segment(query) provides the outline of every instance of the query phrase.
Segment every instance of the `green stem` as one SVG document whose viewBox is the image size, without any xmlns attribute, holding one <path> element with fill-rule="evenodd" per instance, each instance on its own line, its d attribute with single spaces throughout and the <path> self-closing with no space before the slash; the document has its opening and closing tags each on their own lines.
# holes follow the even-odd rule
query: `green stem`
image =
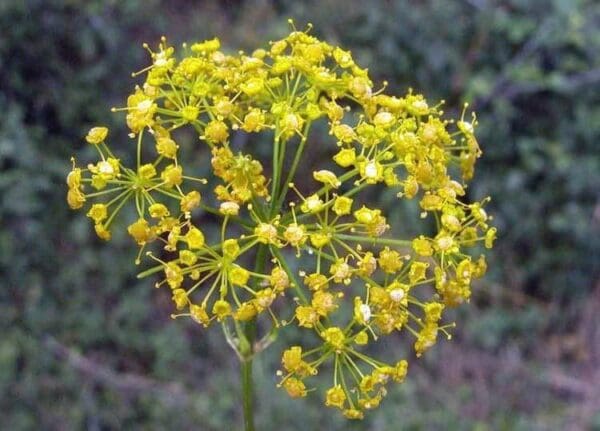
<svg viewBox="0 0 600 431">
<path fill-rule="evenodd" d="M 273 153 L 272 170 L 272 183 L 271 200 L 272 198 L 271 206 L 268 212 L 271 213 L 271 210 L 273 210 L 276 203 L 277 197 L 277 193 L 280 179 L 279 178 L 281 171 L 280 161 L 280 157 L 281 141 L 279 135 L 279 130 L 277 127 L 274 131 Z"/>
<path fill-rule="evenodd" d="M 413 243 L 409 240 L 401 240 L 389 238 L 371 237 L 357 235 L 339 234 L 334 235 L 339 239 L 354 242 L 359 242 L 366 243 L 383 245 L 402 246 L 409 247 Z"/>
<path fill-rule="evenodd" d="M 241 343 L 240 347 L 241 359 L 242 400 L 244 419 L 244 427 L 245 431 L 254 431 L 253 401 L 254 391 L 252 372 L 252 365 L 254 353 L 254 346 L 257 334 L 256 319 L 253 319 L 245 323 L 243 330 L 238 332 Z M 263 273 L 268 257 L 267 252 L 268 250 L 265 244 L 259 245 L 256 257 L 254 272 L 259 273 Z"/>
<path fill-rule="evenodd" d="M 138 174 L 141 165 L 141 161 L 142 143 L 142 139 L 143 131 L 142 129 L 139 133 L 137 143 L 137 164 Z"/>
<path fill-rule="evenodd" d="M 252 357 L 244 359 L 241 363 L 242 395 L 244 422 L 244 431 L 255 431 L 253 412 L 253 394 Z M 254 339 L 251 336 L 250 331 L 255 337 L 255 325 L 253 321 L 247 325 L 245 332 L 249 342 L 253 343 Z M 250 330 L 252 326 L 254 329 Z"/>
</svg>

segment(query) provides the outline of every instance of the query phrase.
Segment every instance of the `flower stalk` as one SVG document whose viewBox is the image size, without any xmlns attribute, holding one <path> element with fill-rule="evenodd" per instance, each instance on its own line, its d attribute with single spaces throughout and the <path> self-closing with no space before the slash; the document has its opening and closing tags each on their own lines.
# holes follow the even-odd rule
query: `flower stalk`
<svg viewBox="0 0 600 431">
<path fill-rule="evenodd" d="M 242 403 L 244 423 L 244 427 L 245 431 L 254 431 L 254 412 L 253 403 L 254 395 L 253 372 L 253 355 L 251 351 L 247 357 L 242 358 L 240 365 L 241 369 Z M 246 324 L 245 333 L 246 338 L 251 345 L 253 345 L 255 340 L 256 332 L 255 322 L 251 321 Z"/>
</svg>

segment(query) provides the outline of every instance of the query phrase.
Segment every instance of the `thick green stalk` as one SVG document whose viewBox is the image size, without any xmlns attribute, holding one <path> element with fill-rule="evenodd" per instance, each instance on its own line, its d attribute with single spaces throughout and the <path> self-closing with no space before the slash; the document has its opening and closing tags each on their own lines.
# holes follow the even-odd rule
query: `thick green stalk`
<svg viewBox="0 0 600 431">
<path fill-rule="evenodd" d="M 243 406 L 244 424 L 244 431 L 254 431 L 253 399 L 254 395 L 253 387 L 252 364 L 253 363 L 252 356 L 243 359 L 241 363 L 242 402 Z M 245 329 L 245 335 L 251 346 L 254 342 L 255 332 L 255 322 L 253 321 L 248 323 Z"/>
<path fill-rule="evenodd" d="M 243 337 L 244 341 L 241 346 L 241 374 L 242 400 L 244 420 L 244 431 L 254 431 L 254 412 L 253 408 L 254 388 L 252 372 L 252 367 L 257 328 L 256 327 L 256 320 L 253 319 L 244 324 L 243 333 L 239 334 L 241 340 Z M 266 244 L 259 245 L 256 257 L 254 272 L 263 273 L 268 257 Z"/>
</svg>

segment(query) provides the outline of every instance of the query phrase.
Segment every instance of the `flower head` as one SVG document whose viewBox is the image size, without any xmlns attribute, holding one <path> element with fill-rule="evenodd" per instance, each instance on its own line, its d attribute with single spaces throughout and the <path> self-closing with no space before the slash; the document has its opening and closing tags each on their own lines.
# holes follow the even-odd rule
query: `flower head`
<svg viewBox="0 0 600 431">
<path fill-rule="evenodd" d="M 203 327 L 222 325 L 228 341 L 242 358 L 257 353 L 277 331 L 292 324 L 315 335 L 284 349 L 280 384 L 294 399 L 308 395 L 306 382 L 329 365 L 333 382 L 324 394 L 325 405 L 339 409 L 348 419 L 359 419 L 382 402 L 390 382 L 402 382 L 407 374 L 408 361 L 379 357 L 370 351 L 375 341 L 398 332 L 412 338 L 417 357 L 427 352 L 454 325 L 444 323 L 446 309 L 468 303 L 473 281 L 483 276 L 488 267 L 484 256 L 474 253 L 493 247 L 497 233 L 485 208 L 489 199 L 468 203 L 465 189 L 482 151 L 475 137 L 477 121 L 445 119 L 440 109 L 412 90 L 403 95 L 386 94 L 355 61 L 350 52 L 296 29 L 286 37 L 251 53 L 226 54 L 217 38 L 194 43 L 179 52 L 163 38 L 155 51 L 149 47 L 150 65 L 135 75 L 145 77 L 116 112 L 124 112 L 133 147 L 134 166 L 127 166 L 110 151 L 108 129 L 100 125 L 91 129 L 85 139 L 98 151 L 98 158 L 82 168 L 73 165 L 67 177 L 67 203 L 73 210 L 84 208 L 99 238 L 108 240 L 126 218 L 126 231 L 139 248 L 136 264 L 146 255 L 154 266 L 142 275 L 160 273 L 162 280 L 155 285 L 167 288 L 177 317 L 188 317 Z M 191 156 L 176 141 L 175 131 L 186 127 L 211 154 L 205 161 Z M 373 195 L 395 196 L 415 208 L 402 218 L 372 201 Z M 259 319 L 274 329 L 261 342 L 248 340 L 243 324 Z M 239 146 L 238 134 L 260 134 L 272 153 L 266 158 L 249 145 Z M 419 229 L 421 217 L 432 222 L 433 232 L 424 229 L 413 237 L 399 239 L 398 232 Z M 322 145 L 332 159 L 303 156 Z M 315 139 L 315 130 L 326 128 L 328 136 Z"/>
</svg>

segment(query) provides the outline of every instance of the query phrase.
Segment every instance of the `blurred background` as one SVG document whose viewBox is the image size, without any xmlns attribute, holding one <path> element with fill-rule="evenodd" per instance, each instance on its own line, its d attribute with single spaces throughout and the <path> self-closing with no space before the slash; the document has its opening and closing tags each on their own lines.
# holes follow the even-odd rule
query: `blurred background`
<svg viewBox="0 0 600 431">
<path fill-rule="evenodd" d="M 82 139 L 89 127 L 101 122 L 125 133 L 123 117 L 109 112 L 111 106 L 121 106 L 136 82 L 129 74 L 149 63 L 141 42 L 156 44 L 163 33 L 175 44 L 220 36 L 226 49 L 251 49 L 288 33 L 287 17 L 294 17 L 299 28 L 312 21 L 315 35 L 351 50 L 359 63 L 368 67 L 376 81 L 389 80 L 391 91 L 402 94 L 411 86 L 434 102 L 445 98 L 447 112 L 455 115 L 468 100 L 480 118 L 479 139 L 484 151 L 470 193 L 493 196 L 491 207 L 500 236 L 490 261 L 490 273 L 475 289 L 471 305 L 459 309 L 454 342 L 441 341 L 422 360 L 412 361 L 408 381 L 392 389 L 383 406 L 359 423 L 348 423 L 324 407 L 319 395 L 293 402 L 275 387 L 280 350 L 296 336 L 286 332 L 255 365 L 258 386 L 257 427 L 262 430 L 600 430 L 600 81 L 600 2 L 592 0 L 435 0 L 393 1 L 327 0 L 311 1 L 71 0 L 1 0 L 0 13 L 0 428 L 8 430 L 104 430 L 131 429 L 236 430 L 242 421 L 238 389 L 238 365 L 217 327 L 207 332 L 191 322 L 170 320 L 171 305 L 167 290 L 154 290 L 152 280 L 136 280 L 131 241 L 118 235 L 109 247 L 96 239 L 88 219 L 67 209 L 64 180 L 72 154 L 85 162 L 93 156 Z"/>
</svg>

